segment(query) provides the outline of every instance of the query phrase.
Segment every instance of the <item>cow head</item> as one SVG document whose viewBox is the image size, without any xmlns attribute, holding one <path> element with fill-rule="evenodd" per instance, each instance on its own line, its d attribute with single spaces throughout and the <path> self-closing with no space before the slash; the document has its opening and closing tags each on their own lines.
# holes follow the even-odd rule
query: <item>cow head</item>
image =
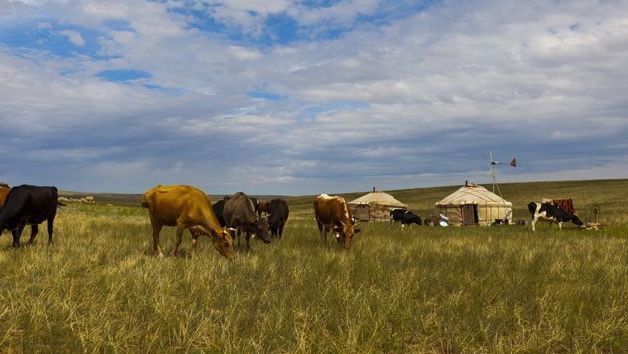
<svg viewBox="0 0 628 354">
<path fill-rule="evenodd" d="M 234 259 L 235 253 L 233 246 L 233 239 L 230 233 L 236 230 L 234 229 L 229 229 L 227 230 L 223 230 L 212 238 L 212 242 L 215 249 L 222 255 L 228 259 Z"/>
<path fill-rule="evenodd" d="M 583 224 L 583 223 L 578 217 L 576 214 L 572 214 L 570 219 L 572 223 L 576 224 L 574 225 L 582 226 Z"/>
<path fill-rule="evenodd" d="M 271 241 L 271 237 L 269 233 L 269 226 L 268 222 L 267 217 L 262 217 L 264 218 L 258 218 L 254 224 L 254 230 L 255 235 L 259 237 L 264 243 L 270 243 Z"/>
<path fill-rule="evenodd" d="M 350 249 L 352 239 L 354 235 L 360 232 L 360 229 L 358 228 L 358 224 L 349 223 L 341 222 L 341 225 L 334 226 L 333 230 L 335 234 L 336 240 L 339 242 L 344 242 L 345 249 Z"/>
</svg>

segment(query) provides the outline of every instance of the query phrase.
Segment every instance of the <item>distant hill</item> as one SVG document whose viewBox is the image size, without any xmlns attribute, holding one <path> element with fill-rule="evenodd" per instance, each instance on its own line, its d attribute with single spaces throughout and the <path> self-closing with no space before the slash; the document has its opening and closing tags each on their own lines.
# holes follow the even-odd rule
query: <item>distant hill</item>
<svg viewBox="0 0 628 354">
<path fill-rule="evenodd" d="M 527 204 L 531 201 L 540 201 L 542 197 L 553 198 L 572 198 L 577 211 L 581 217 L 589 221 L 592 217 L 592 211 L 594 207 L 599 208 L 601 217 L 615 222 L 628 223 L 628 215 L 626 205 L 628 198 L 628 179 L 618 179 L 614 180 L 592 180 L 507 183 L 499 184 L 502 196 L 513 203 L 514 219 L 528 219 Z M 461 185 L 395 190 L 386 191 L 402 202 L 408 204 L 410 208 L 422 216 L 435 213 L 434 204 L 447 195 L 458 189 Z M 79 198 L 89 195 L 93 195 L 97 203 L 107 203 L 125 205 L 139 205 L 140 194 L 102 193 L 95 193 L 60 191 L 60 196 Z M 260 199 L 284 198 L 290 203 L 291 209 L 307 215 L 311 214 L 312 202 L 314 195 L 292 196 L 253 195 Z M 349 200 L 354 199 L 371 191 L 367 190 L 363 192 L 356 192 L 339 194 Z M 209 195 L 213 202 L 222 199 L 225 195 Z M 491 185 L 482 185 L 491 191 Z"/>
<path fill-rule="evenodd" d="M 92 193 L 86 192 L 64 191 L 59 191 L 59 196 L 79 199 L 88 196 L 93 196 L 97 203 L 125 205 L 138 205 L 142 194 L 107 193 Z M 259 199 L 287 198 L 282 196 L 262 195 L 263 196 L 252 195 Z M 209 195 L 210 199 L 214 202 L 223 198 L 226 195 Z"/>
</svg>

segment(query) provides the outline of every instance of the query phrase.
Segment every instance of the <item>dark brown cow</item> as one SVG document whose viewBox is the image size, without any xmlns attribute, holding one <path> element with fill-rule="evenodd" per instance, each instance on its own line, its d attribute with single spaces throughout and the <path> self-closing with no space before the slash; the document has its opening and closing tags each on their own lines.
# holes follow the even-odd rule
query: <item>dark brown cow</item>
<svg viewBox="0 0 628 354">
<path fill-rule="evenodd" d="M 265 217 L 261 219 L 256 213 L 256 200 L 239 191 L 233 195 L 225 202 L 224 207 L 223 214 L 226 225 L 237 230 L 236 236 L 238 240 L 238 248 L 240 248 L 240 236 L 243 232 L 245 235 L 247 249 L 250 250 L 250 238 L 256 236 L 265 243 L 270 243 L 271 239 L 269 232 L 269 228 L 268 221 Z"/>
<path fill-rule="evenodd" d="M 330 196 L 325 193 L 314 198 L 313 204 L 315 215 L 321 238 L 325 243 L 327 239 L 327 233 L 332 230 L 334 231 L 336 238 L 338 242 L 343 242 L 345 249 L 349 249 L 354 235 L 361 231 L 357 226 L 353 224 L 351 215 L 344 198 L 337 196 Z"/>
</svg>

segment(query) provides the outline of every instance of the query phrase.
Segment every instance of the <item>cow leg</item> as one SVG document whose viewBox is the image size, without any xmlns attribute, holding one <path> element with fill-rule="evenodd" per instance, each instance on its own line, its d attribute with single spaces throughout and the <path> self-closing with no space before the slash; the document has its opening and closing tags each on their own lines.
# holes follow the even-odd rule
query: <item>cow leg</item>
<svg viewBox="0 0 628 354">
<path fill-rule="evenodd" d="M 562 222 L 559 222 L 557 221 L 558 226 L 559 230 L 562 230 Z"/>
<path fill-rule="evenodd" d="M 162 250 L 159 245 L 159 235 L 163 225 L 162 225 L 158 223 L 154 223 L 152 224 L 153 232 L 152 231 L 153 239 L 153 250 L 154 254 L 160 257 L 164 257 Z"/>
<path fill-rule="evenodd" d="M 251 250 L 250 241 L 250 236 L 251 236 L 249 232 L 245 232 L 246 241 L 246 245 L 247 251 L 250 251 Z"/>
<path fill-rule="evenodd" d="M 174 248 L 172 252 L 172 256 L 176 256 L 177 253 L 181 243 L 182 243 L 182 238 L 184 230 L 184 226 L 180 224 L 177 225 L 176 233 L 176 237 L 175 244 Z"/>
<path fill-rule="evenodd" d="M 52 244 L 53 234 L 54 220 L 56 215 L 57 207 L 55 204 L 53 212 L 50 215 L 47 220 L 48 243 L 48 245 Z"/>
<path fill-rule="evenodd" d="M 32 224 L 31 227 L 31 235 L 28 242 L 29 245 L 33 243 L 35 238 L 38 233 L 38 225 L 36 224 Z"/>
<path fill-rule="evenodd" d="M 242 230 L 241 227 L 238 226 L 237 228 L 236 235 L 238 242 L 238 250 L 242 249 L 241 248 L 241 240 L 240 242 Z"/>
<path fill-rule="evenodd" d="M 283 233 L 283 229 L 285 224 L 285 221 L 282 221 L 280 224 L 278 231 L 278 238 L 281 239 Z"/>
<path fill-rule="evenodd" d="M 23 224 L 21 224 L 12 230 L 13 242 L 12 246 L 15 248 L 18 248 L 19 246 L 21 234 L 22 234 L 24 226 L 26 226 Z"/>
<path fill-rule="evenodd" d="M 530 223 L 531 225 L 532 231 L 535 231 L 535 225 L 537 221 L 538 217 L 534 216 L 531 221 Z"/>
</svg>

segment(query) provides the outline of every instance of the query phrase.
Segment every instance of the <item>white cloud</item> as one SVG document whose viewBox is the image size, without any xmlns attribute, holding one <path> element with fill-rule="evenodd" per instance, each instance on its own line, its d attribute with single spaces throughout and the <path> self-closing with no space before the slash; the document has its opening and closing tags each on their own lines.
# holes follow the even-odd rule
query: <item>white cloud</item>
<svg viewBox="0 0 628 354">
<path fill-rule="evenodd" d="M 76 46 L 81 47 L 85 45 L 85 41 L 81 34 L 79 32 L 70 30 L 61 30 L 63 31 L 59 31 L 59 34 L 67 38 L 70 42 Z"/>
<path fill-rule="evenodd" d="M 412 16 L 391 19 L 388 25 L 359 24 L 337 38 L 253 47 L 254 37 L 246 41 L 228 40 L 225 36 L 190 26 L 192 18 L 169 10 L 183 3 L 86 1 L 55 5 L 64 22 L 100 31 L 101 54 L 108 59 L 85 57 L 57 58 L 33 50 L 15 56 L 9 47 L 0 48 L 0 120 L 11 142 L 4 151 L 16 152 L 12 163 L 25 167 L 30 162 L 70 165 L 64 156 L 95 173 L 83 176 L 112 189 L 130 191 L 148 187 L 154 182 L 184 180 L 224 191 L 255 184 L 256 191 L 304 193 L 317 191 L 354 189 L 354 185 L 377 183 L 380 188 L 442 183 L 443 179 L 463 176 L 485 162 L 484 151 L 497 148 L 502 156 L 522 153 L 532 168 L 519 176 L 590 176 L 615 177 L 627 148 L 618 142 L 628 133 L 628 72 L 623 68 L 628 60 L 628 3 L 584 1 L 573 3 L 503 1 L 447 2 Z M 305 25 L 348 24 L 360 14 L 373 13 L 381 4 L 375 1 L 344 1 L 308 12 L 301 3 L 286 1 L 258 2 L 197 2 L 194 6 L 248 32 L 260 30 L 266 15 L 286 13 Z M 151 74 L 149 79 L 133 83 L 111 83 L 94 77 L 97 72 L 118 69 L 142 70 Z M 128 23 L 128 30 L 109 29 L 101 24 L 113 19 Z M 62 32 L 78 46 L 86 44 L 78 31 Z M 249 93 L 262 91 L 277 96 L 271 99 L 250 98 Z M 609 168 L 591 168 L 589 160 Z M 147 89 L 142 83 L 154 84 L 162 89 Z M 21 161 L 17 156 L 19 150 L 29 151 Z M 556 159 L 557 164 L 542 164 L 546 159 Z M 89 186 L 77 177 L 73 183 Z M 560 164 L 576 155 L 579 159 Z"/>
</svg>

